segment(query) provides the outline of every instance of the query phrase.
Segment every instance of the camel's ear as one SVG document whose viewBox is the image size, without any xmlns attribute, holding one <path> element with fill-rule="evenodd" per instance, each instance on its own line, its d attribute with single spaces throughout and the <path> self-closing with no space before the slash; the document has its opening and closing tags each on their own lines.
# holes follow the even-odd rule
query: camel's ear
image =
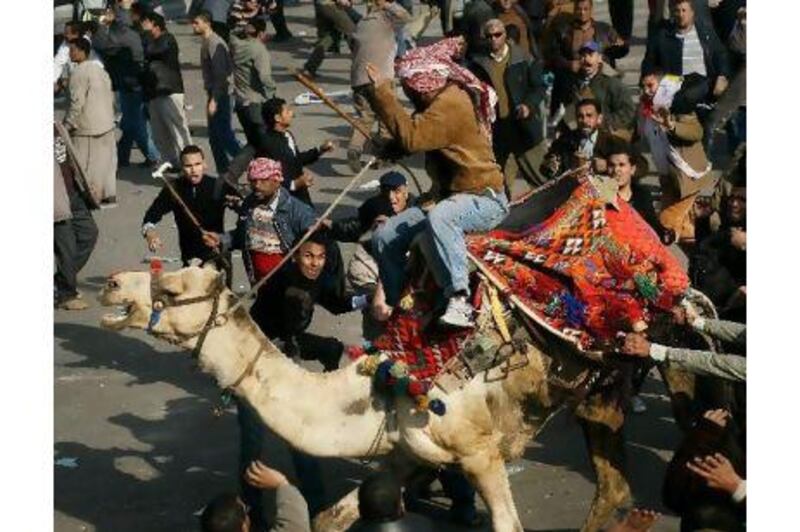
<svg viewBox="0 0 800 532">
<path fill-rule="evenodd" d="M 203 262 L 201 259 L 197 258 L 191 258 L 188 263 L 188 267 L 201 267 L 203 266 Z"/>
<path fill-rule="evenodd" d="M 184 287 L 183 276 L 177 272 L 162 275 L 159 281 L 159 288 L 173 295 L 178 295 L 184 292 L 185 288 Z"/>
<path fill-rule="evenodd" d="M 202 265 L 203 269 L 210 269 L 214 271 L 218 271 L 218 269 L 214 261 L 209 260 Z"/>
</svg>

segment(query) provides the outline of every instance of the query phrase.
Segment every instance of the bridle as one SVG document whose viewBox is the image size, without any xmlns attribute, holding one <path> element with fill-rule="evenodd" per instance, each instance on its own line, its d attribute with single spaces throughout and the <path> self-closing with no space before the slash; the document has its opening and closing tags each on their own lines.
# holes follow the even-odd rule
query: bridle
<svg viewBox="0 0 800 532">
<path fill-rule="evenodd" d="M 184 299 L 178 299 L 166 292 L 159 289 L 158 284 L 162 270 L 160 266 L 151 265 L 151 274 L 150 293 L 152 304 L 152 309 L 147 328 L 148 333 L 159 338 L 164 339 L 172 343 L 181 343 L 195 338 L 199 338 L 190 356 L 197 358 L 208 333 L 214 328 L 224 324 L 224 319 L 218 324 L 219 303 L 224 286 L 224 276 L 220 275 L 216 279 L 211 293 L 201 296 Z M 167 335 L 153 330 L 160 320 L 162 314 L 166 309 L 171 308 L 191 305 L 205 302 L 210 300 L 212 304 L 212 308 L 208 318 L 200 331 L 189 334 L 172 333 Z M 178 341 L 174 340 L 171 336 L 178 336 Z"/>
<path fill-rule="evenodd" d="M 224 274 L 219 275 L 215 280 L 212 292 L 206 295 L 183 299 L 177 299 L 170 294 L 159 289 L 158 282 L 163 269 L 159 263 L 151 263 L 151 275 L 150 292 L 152 304 L 152 309 L 147 328 L 149 334 L 175 344 L 179 344 L 198 337 L 198 339 L 191 353 L 192 358 L 198 358 L 206 338 L 210 331 L 215 328 L 224 325 L 227 321 L 224 314 L 219 315 L 219 304 L 223 290 L 225 289 Z M 158 323 L 164 309 L 191 305 L 205 302 L 210 300 L 212 304 L 212 308 L 208 318 L 200 331 L 189 334 L 181 334 L 177 333 L 167 334 L 157 332 L 153 329 Z M 262 347 L 240 375 L 233 384 L 224 388 L 231 391 L 239 386 L 246 377 L 252 374 L 256 363 L 266 351 Z M 177 336 L 177 340 L 171 338 Z"/>
</svg>

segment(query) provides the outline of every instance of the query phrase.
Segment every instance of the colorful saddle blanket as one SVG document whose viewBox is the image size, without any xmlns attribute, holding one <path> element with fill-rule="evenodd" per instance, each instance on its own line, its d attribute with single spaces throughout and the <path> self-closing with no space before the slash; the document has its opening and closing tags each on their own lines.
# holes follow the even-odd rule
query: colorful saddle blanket
<svg viewBox="0 0 800 532">
<path fill-rule="evenodd" d="M 689 279 L 681 265 L 637 212 L 616 195 L 616 188 L 590 177 L 570 178 L 533 194 L 524 202 L 514 207 L 500 228 L 488 233 L 469 235 L 466 240 L 469 251 L 527 307 L 526 312 L 563 337 L 567 337 L 582 351 L 600 351 L 607 349 L 619 332 L 629 332 L 637 322 L 649 323 L 654 311 L 671 309 L 689 288 Z M 371 347 L 389 357 L 381 370 L 376 359 L 366 372 L 383 374 L 383 382 L 413 396 L 424 395 L 447 361 L 458 353 L 474 331 L 446 331 L 430 323 L 434 292 L 426 291 L 404 310 L 399 309 L 388 323 L 386 332 Z"/>
</svg>

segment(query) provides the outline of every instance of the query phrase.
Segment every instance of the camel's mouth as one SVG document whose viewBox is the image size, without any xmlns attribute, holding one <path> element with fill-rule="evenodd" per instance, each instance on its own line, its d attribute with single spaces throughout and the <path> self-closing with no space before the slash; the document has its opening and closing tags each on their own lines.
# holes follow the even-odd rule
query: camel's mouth
<svg viewBox="0 0 800 532">
<path fill-rule="evenodd" d="M 114 312 L 103 315 L 101 319 L 101 325 L 106 328 L 115 330 L 119 330 L 125 328 L 131 320 L 134 310 L 134 303 L 127 303 L 129 304 L 117 305 Z"/>
<path fill-rule="evenodd" d="M 117 274 L 110 276 L 100 294 L 98 299 L 103 307 L 114 307 L 114 312 L 103 315 L 100 322 L 102 327 L 113 330 L 120 330 L 127 327 L 142 328 L 146 327 L 150 314 L 149 285 L 149 275 L 137 273 L 128 274 Z"/>
</svg>

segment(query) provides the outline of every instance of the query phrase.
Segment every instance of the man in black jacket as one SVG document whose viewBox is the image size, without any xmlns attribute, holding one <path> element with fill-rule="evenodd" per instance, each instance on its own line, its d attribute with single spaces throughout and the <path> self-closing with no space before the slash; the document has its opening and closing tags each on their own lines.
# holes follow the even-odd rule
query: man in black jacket
<svg viewBox="0 0 800 532">
<path fill-rule="evenodd" d="M 484 34 L 490 45 L 490 52 L 474 54 L 470 68 L 477 77 L 493 87 L 498 96 L 497 119 L 493 125 L 493 148 L 497 163 L 505 170 L 507 160 L 513 154 L 526 180 L 533 186 L 544 184 L 544 179 L 537 171 L 544 153 L 544 131 L 540 106 L 545 94 L 541 61 L 527 57 L 524 51 L 516 45 L 507 43 L 506 28 L 500 19 L 490 19 L 484 26 Z M 511 189 L 515 174 L 504 170 L 506 195 L 511 198 Z M 534 153 L 525 153 L 539 147 Z"/>
<path fill-rule="evenodd" d="M 184 202 L 199 220 L 205 230 L 220 233 L 224 232 L 224 212 L 226 207 L 238 194 L 231 186 L 221 180 L 205 175 L 206 165 L 203 152 L 198 146 L 188 145 L 180 152 L 183 172 L 182 177 L 175 181 L 173 187 Z M 215 258 L 215 253 L 203 243 L 202 234 L 165 186 L 146 211 L 142 224 L 142 233 L 151 251 L 156 252 L 163 248 L 163 243 L 155 228 L 158 223 L 167 213 L 172 212 L 176 223 L 182 262 L 186 265 L 194 258 L 206 261 Z M 229 286 L 231 281 L 231 271 L 226 269 Z M 227 261 L 230 266 L 230 254 Z"/>
<path fill-rule="evenodd" d="M 704 24 L 695 22 L 695 12 L 691 0 L 678 0 L 673 7 L 673 22 L 660 28 L 649 38 L 645 55 L 641 67 L 642 72 L 650 72 L 660 70 L 667 74 L 682 76 L 695 73 L 707 78 L 710 96 L 718 97 L 727 89 L 730 73 L 727 52 L 712 28 Z"/>
<path fill-rule="evenodd" d="M 109 8 L 105 12 L 100 25 L 92 40 L 94 49 L 100 54 L 111 78 L 113 90 L 119 94 L 119 101 L 122 117 L 120 124 L 122 135 L 117 144 L 118 166 L 129 166 L 132 146 L 135 142 L 145 157 L 145 164 L 157 165 L 160 159 L 160 155 L 151 137 L 147 122 L 143 97 L 141 79 L 143 71 L 144 55 L 141 36 L 126 23 L 127 17 L 117 18 L 117 10 Z"/>
<path fill-rule="evenodd" d="M 144 42 L 144 53 L 146 64 L 143 80 L 144 96 L 148 102 L 154 140 L 164 160 L 178 166 L 181 150 L 192 142 L 185 111 L 184 89 L 180 65 L 178 44 L 174 36 L 166 30 L 165 20 L 160 14 L 147 12 L 141 18 L 142 28 L 146 34 Z"/>
<path fill-rule="evenodd" d="M 255 157 L 265 157 L 282 162 L 284 181 L 283 186 L 299 199 L 312 206 L 308 188 L 313 186 L 313 178 L 311 174 L 305 171 L 304 167 L 313 164 L 324 154 L 333 150 L 334 144 L 330 140 L 317 147 L 302 151 L 298 147 L 295 137 L 289 130 L 294 117 L 294 110 L 285 100 L 275 97 L 263 104 L 263 118 L 266 128 L 266 133 L 262 136 L 263 142 L 255 146 Z"/>
</svg>

